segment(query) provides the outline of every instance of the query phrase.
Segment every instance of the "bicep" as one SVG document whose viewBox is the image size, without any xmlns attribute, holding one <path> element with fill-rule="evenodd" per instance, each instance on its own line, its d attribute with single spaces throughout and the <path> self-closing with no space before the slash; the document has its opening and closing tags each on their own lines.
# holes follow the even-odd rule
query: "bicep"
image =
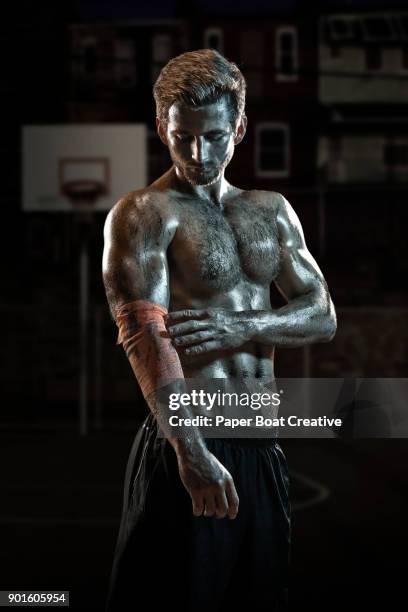
<svg viewBox="0 0 408 612">
<path fill-rule="evenodd" d="M 322 273 L 317 263 L 307 248 L 301 224 L 297 215 L 287 200 L 281 195 L 277 215 L 277 222 L 281 252 L 280 271 L 274 282 L 280 292 L 288 301 L 302 295 L 312 292 L 326 292 L 326 284 Z"/>
<path fill-rule="evenodd" d="M 161 305 L 168 309 L 169 297 L 168 267 L 166 253 L 166 245 L 162 244 L 159 238 L 150 227 L 146 227 L 145 218 L 133 219 L 131 223 L 125 222 L 117 212 L 112 209 L 106 220 L 104 230 L 104 246 L 102 267 L 103 271 L 103 280 L 110 309 L 113 316 L 116 309 L 126 303 L 136 300 L 147 300 Z"/>
</svg>

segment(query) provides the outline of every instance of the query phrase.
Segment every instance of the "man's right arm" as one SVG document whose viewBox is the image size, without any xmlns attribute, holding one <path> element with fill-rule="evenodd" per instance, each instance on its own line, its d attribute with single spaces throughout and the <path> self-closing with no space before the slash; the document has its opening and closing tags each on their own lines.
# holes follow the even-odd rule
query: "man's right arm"
<svg viewBox="0 0 408 612">
<path fill-rule="evenodd" d="M 159 315 L 169 308 L 169 274 L 166 253 L 172 238 L 159 205 L 154 202 L 153 196 L 144 194 L 129 194 L 115 205 L 108 215 L 104 228 L 103 279 L 111 314 L 120 329 L 119 340 L 123 345 L 134 373 L 142 389 L 145 399 L 164 433 L 176 452 L 181 480 L 192 498 L 194 514 L 220 517 L 227 516 L 234 518 L 238 510 L 238 498 L 231 475 L 207 448 L 198 428 L 190 427 L 187 433 L 181 437 L 172 435 L 168 422 L 168 411 L 161 412 L 158 391 L 163 380 L 174 381 L 166 385 L 166 392 L 180 391 L 184 377 L 182 367 L 176 350 L 167 334 L 162 333 L 165 329 Z M 181 407 L 178 416 L 188 418 L 192 416 L 188 407 Z"/>
</svg>

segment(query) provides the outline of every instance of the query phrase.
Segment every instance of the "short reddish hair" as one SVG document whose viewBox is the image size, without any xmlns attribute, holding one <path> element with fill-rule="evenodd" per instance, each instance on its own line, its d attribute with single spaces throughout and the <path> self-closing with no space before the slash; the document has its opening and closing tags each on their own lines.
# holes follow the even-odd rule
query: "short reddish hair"
<svg viewBox="0 0 408 612">
<path fill-rule="evenodd" d="M 184 53 L 170 60 L 162 69 L 153 88 L 153 93 L 156 104 L 156 113 L 162 123 L 166 126 L 168 119 L 168 112 L 174 102 L 182 102 L 188 106 L 203 106 L 214 102 L 225 95 L 231 115 L 231 122 L 235 126 L 238 120 L 244 113 L 245 105 L 246 83 L 244 77 L 236 64 L 228 60 L 214 49 L 203 49 Z"/>
</svg>

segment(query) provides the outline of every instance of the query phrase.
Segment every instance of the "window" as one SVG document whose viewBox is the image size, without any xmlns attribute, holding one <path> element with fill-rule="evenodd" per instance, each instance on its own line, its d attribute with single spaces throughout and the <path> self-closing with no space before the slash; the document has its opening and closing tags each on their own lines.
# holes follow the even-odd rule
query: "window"
<svg viewBox="0 0 408 612">
<path fill-rule="evenodd" d="M 255 171 L 257 177 L 289 177 L 289 125 L 282 123 L 261 123 L 256 126 L 255 145 L 255 162 L 256 166 Z"/>
<path fill-rule="evenodd" d="M 204 33 L 204 48 L 212 49 L 216 50 L 223 54 L 223 31 L 219 28 L 207 28 Z"/>
<path fill-rule="evenodd" d="M 365 52 L 365 56 L 366 66 L 367 70 L 381 70 L 382 66 L 382 50 L 378 45 L 370 46 L 372 45 L 366 47 Z"/>
<path fill-rule="evenodd" d="M 391 136 L 384 142 L 383 155 L 383 159 L 385 174 L 386 178 L 391 181 L 404 182 L 408 181 L 408 140 L 405 138 L 400 138 Z"/>
<path fill-rule="evenodd" d="M 72 62 L 74 76 L 82 77 L 83 76 L 92 76 L 96 74 L 98 66 L 97 45 L 97 41 L 95 37 L 91 36 L 85 36 L 87 37 L 77 39 L 74 43 L 74 53 L 73 64 Z"/>
<path fill-rule="evenodd" d="M 362 19 L 363 37 L 365 41 L 386 41 L 395 40 L 396 36 L 394 25 L 391 19 L 387 17 L 366 17 Z"/>
<path fill-rule="evenodd" d="M 295 27 L 282 27 L 277 29 L 276 36 L 276 76 L 277 80 L 298 80 L 297 70 L 298 72 L 298 53 L 297 32 Z"/>
<path fill-rule="evenodd" d="M 264 71 L 263 67 L 264 63 L 263 42 L 262 34 L 257 30 L 247 30 L 242 33 L 241 42 L 241 58 L 247 83 L 247 93 L 248 99 L 258 99 L 262 97 L 263 93 L 264 75 Z"/>
<path fill-rule="evenodd" d="M 167 34 L 157 34 L 153 36 L 152 43 L 152 55 L 151 78 L 153 84 L 156 81 L 162 68 L 173 55 L 173 42 L 171 36 Z"/>
<path fill-rule="evenodd" d="M 153 43 L 152 58 L 154 63 L 158 63 L 165 64 L 172 56 L 173 51 L 172 46 L 172 40 L 169 34 L 157 34 L 153 36 Z"/>
<path fill-rule="evenodd" d="M 384 147 L 384 164 L 389 167 L 408 167 L 408 143 L 387 143 Z"/>
<path fill-rule="evenodd" d="M 126 87 L 130 87 L 134 85 L 136 81 L 135 50 L 133 41 L 128 39 L 119 39 L 115 41 L 115 55 L 116 59 L 115 66 L 115 77 L 117 84 Z"/>
<path fill-rule="evenodd" d="M 341 47 L 337 44 L 331 44 L 329 48 L 330 48 L 330 55 L 332 59 L 337 59 L 341 58 Z"/>
<path fill-rule="evenodd" d="M 98 64 L 96 49 L 95 45 L 88 45 L 84 47 L 84 62 L 85 72 L 88 74 L 94 74 L 97 69 L 97 62 Z"/>
<path fill-rule="evenodd" d="M 394 20 L 397 23 L 400 36 L 401 40 L 408 40 L 408 15 L 400 15 L 399 17 L 395 16 L 394 15 Z"/>
<path fill-rule="evenodd" d="M 343 140 L 341 136 L 336 134 L 331 136 L 328 140 L 328 144 L 327 173 L 327 179 L 330 181 L 339 182 L 343 182 L 345 178 L 345 164 L 343 146 Z"/>
<path fill-rule="evenodd" d="M 352 40 L 355 35 L 355 18 L 347 18 L 334 16 L 328 18 L 327 22 L 329 34 L 329 38 L 331 42 L 337 41 L 341 41 Z"/>
<path fill-rule="evenodd" d="M 405 43 L 402 47 L 401 52 L 401 67 L 404 72 L 407 71 L 408 71 L 408 45 L 406 44 Z"/>
</svg>

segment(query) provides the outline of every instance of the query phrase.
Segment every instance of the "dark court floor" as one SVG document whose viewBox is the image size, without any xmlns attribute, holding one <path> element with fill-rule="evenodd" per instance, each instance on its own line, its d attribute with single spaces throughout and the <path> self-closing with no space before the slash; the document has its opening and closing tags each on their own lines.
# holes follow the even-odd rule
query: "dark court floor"
<svg viewBox="0 0 408 612">
<path fill-rule="evenodd" d="M 109 428 L 80 438 L 72 424 L 66 427 L 25 430 L 3 428 L 0 433 L 1 504 L 0 509 L 0 590 L 70 590 L 70 609 L 102 611 L 121 509 L 124 472 L 128 454 L 134 437 L 133 425 Z M 281 445 L 287 457 L 291 475 L 292 528 L 292 556 L 290 601 L 292 610 L 339 610 L 347 606 L 362 610 L 394 608 L 403 595 L 407 572 L 408 440 L 305 440 L 281 439 Z"/>
</svg>

